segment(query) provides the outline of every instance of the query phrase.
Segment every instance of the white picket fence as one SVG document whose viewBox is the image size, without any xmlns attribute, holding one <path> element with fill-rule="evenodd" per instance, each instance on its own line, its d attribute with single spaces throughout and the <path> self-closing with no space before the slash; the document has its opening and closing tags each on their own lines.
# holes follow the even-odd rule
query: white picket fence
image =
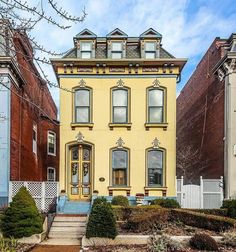
<svg viewBox="0 0 236 252">
<path fill-rule="evenodd" d="M 44 182 L 26 181 L 28 182 L 22 181 L 10 181 L 9 186 L 9 202 L 11 202 L 13 198 L 22 186 L 25 186 L 31 195 L 34 199 L 36 203 L 37 207 L 40 211 L 47 212 L 49 209 L 50 204 L 51 204 L 56 197 L 58 197 L 59 193 L 59 183 L 57 182 Z"/>
<path fill-rule="evenodd" d="M 203 208 L 205 209 L 220 208 L 222 204 L 223 198 L 223 176 L 219 179 L 202 179 L 202 177 L 200 177 L 200 185 L 192 184 L 188 184 L 184 185 L 184 179 L 182 176 L 181 179 L 177 179 L 177 199 L 180 204 L 182 208 Z"/>
</svg>

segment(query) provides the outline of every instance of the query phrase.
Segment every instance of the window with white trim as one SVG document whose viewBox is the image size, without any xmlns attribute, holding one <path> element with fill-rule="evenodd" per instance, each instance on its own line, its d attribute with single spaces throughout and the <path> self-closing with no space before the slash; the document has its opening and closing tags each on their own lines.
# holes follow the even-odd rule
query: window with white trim
<svg viewBox="0 0 236 252">
<path fill-rule="evenodd" d="M 47 169 L 47 181 L 52 181 L 50 182 L 56 181 L 56 172 L 55 168 L 49 167 Z"/>
<path fill-rule="evenodd" d="M 82 42 L 80 43 L 81 49 L 81 58 L 84 59 L 88 59 L 92 58 L 92 43 L 90 42 Z"/>
<path fill-rule="evenodd" d="M 145 58 L 149 59 L 153 59 L 156 58 L 156 43 L 154 42 L 145 42 Z"/>
<path fill-rule="evenodd" d="M 52 155 L 56 156 L 56 133 L 51 131 L 48 131 L 48 155 Z"/>
<path fill-rule="evenodd" d="M 35 124 L 33 124 L 32 139 L 32 149 L 33 153 L 37 154 L 37 125 Z"/>
<path fill-rule="evenodd" d="M 122 57 L 122 42 L 112 42 L 111 47 L 111 57 L 114 59 L 121 59 Z"/>
<path fill-rule="evenodd" d="M 128 123 L 128 89 L 122 88 L 118 89 L 113 89 L 112 92 L 112 123 Z"/>
</svg>

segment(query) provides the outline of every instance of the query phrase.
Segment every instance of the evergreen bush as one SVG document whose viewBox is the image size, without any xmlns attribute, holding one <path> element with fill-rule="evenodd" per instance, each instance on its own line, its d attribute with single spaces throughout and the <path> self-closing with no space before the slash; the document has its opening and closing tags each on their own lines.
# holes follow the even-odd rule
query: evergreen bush
<svg viewBox="0 0 236 252">
<path fill-rule="evenodd" d="M 236 218 L 236 201 L 235 199 L 233 200 L 224 200 L 223 203 L 222 208 L 227 209 L 228 211 L 228 216 L 231 218 Z"/>
<path fill-rule="evenodd" d="M 93 204 L 93 206 L 97 204 L 106 203 L 107 203 L 107 199 L 104 197 L 97 197 L 99 198 L 94 199 Z"/>
<path fill-rule="evenodd" d="M 158 205 L 165 208 L 180 208 L 180 206 L 178 202 L 174 199 L 164 198 L 161 198 L 153 200 L 151 204 L 156 205 Z"/>
<path fill-rule="evenodd" d="M 129 206 L 129 201 L 127 197 L 120 195 L 118 196 L 114 196 L 111 203 L 113 205 L 123 206 L 125 207 Z"/>
<path fill-rule="evenodd" d="M 34 234 L 41 233 L 43 230 L 43 223 L 41 215 L 37 208 L 34 200 L 25 187 L 22 187 L 15 196 L 14 196 L 10 205 L 5 211 L 1 223 L 1 227 L 4 237 L 13 237 L 15 238 L 28 237 Z"/>
<path fill-rule="evenodd" d="M 195 234 L 190 240 L 190 245 L 194 248 L 201 250 L 212 251 L 219 251 L 219 248 L 217 242 L 209 235 L 205 233 L 197 233 L 199 234 Z"/>
<path fill-rule="evenodd" d="M 87 238 L 96 237 L 101 237 L 110 238 L 114 239 L 117 235 L 116 222 L 111 205 L 111 204 L 101 199 L 99 203 L 98 200 L 93 205 L 89 218 L 86 231 L 86 236 Z M 100 199 L 102 198 L 97 198 Z"/>
</svg>

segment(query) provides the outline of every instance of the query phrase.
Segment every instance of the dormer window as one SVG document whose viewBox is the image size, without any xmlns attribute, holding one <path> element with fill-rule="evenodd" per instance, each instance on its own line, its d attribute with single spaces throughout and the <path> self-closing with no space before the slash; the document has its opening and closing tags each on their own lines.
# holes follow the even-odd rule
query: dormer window
<svg viewBox="0 0 236 252">
<path fill-rule="evenodd" d="M 152 59 L 156 58 L 156 43 L 154 42 L 146 42 L 145 45 L 145 58 L 148 59 Z"/>
<path fill-rule="evenodd" d="M 234 42 L 232 46 L 230 51 L 232 52 L 236 52 L 236 42 Z"/>
<path fill-rule="evenodd" d="M 122 57 L 122 42 L 112 42 L 111 47 L 111 55 L 113 59 L 121 59 Z"/>
<path fill-rule="evenodd" d="M 90 42 L 81 42 L 81 58 L 84 59 L 88 59 L 92 58 L 92 43 Z"/>
</svg>

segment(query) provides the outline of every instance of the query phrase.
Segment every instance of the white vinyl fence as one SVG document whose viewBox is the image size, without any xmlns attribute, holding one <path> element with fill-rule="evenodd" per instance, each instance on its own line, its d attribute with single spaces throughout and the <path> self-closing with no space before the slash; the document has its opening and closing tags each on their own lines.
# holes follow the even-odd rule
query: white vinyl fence
<svg viewBox="0 0 236 252">
<path fill-rule="evenodd" d="M 223 176 L 219 179 L 202 179 L 202 177 L 200 177 L 200 185 L 192 184 L 188 184 L 184 185 L 184 179 L 182 176 L 181 179 L 177 179 L 177 199 L 180 204 L 182 208 L 203 208 L 205 209 L 220 208 L 222 204 L 223 198 Z"/>
<path fill-rule="evenodd" d="M 59 183 L 57 182 L 39 182 L 31 181 L 27 182 L 23 181 L 11 181 L 9 184 L 9 202 L 13 201 L 12 200 L 12 196 L 13 198 L 22 186 L 25 186 L 31 195 L 34 199 L 36 203 L 37 207 L 40 211 L 47 212 L 49 209 L 50 204 L 54 201 L 57 196 L 58 198 L 59 190 Z"/>
</svg>

